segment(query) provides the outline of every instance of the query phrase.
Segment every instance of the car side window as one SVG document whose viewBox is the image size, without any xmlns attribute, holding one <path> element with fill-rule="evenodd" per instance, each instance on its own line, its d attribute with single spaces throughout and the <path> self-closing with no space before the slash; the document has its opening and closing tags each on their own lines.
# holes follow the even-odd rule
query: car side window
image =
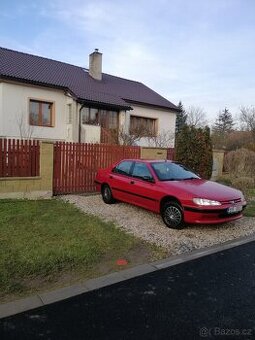
<svg viewBox="0 0 255 340">
<path fill-rule="evenodd" d="M 136 162 L 133 169 L 132 176 L 138 178 L 150 180 L 153 180 L 153 176 L 152 176 L 150 171 L 145 163 L 137 162 Z"/>
<path fill-rule="evenodd" d="M 114 173 L 118 173 L 124 175 L 128 175 L 126 176 L 130 175 L 130 171 L 133 164 L 133 162 L 131 161 L 122 161 L 124 162 L 120 162 L 113 170 Z"/>
</svg>

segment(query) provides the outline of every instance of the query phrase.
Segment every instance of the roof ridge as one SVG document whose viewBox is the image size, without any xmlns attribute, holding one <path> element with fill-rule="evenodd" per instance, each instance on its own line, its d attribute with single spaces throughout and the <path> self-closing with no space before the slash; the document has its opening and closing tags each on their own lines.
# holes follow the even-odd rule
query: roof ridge
<svg viewBox="0 0 255 340">
<path fill-rule="evenodd" d="M 130 101 L 177 110 L 177 106 L 151 88 L 140 81 L 128 79 L 123 77 L 117 76 L 107 73 L 103 73 L 103 82 L 90 81 L 89 73 L 89 69 L 85 67 L 75 65 L 54 59 L 41 56 L 26 52 L 17 51 L 12 49 L 0 46 L 0 57 L 5 61 L 0 68 L 2 75 L 10 78 L 17 79 L 21 81 L 38 83 L 50 86 L 52 85 L 67 88 L 74 93 L 76 97 L 85 99 L 94 98 L 98 100 L 102 97 L 101 101 L 108 103 L 105 96 L 110 96 L 113 103 L 121 101 Z"/>
<path fill-rule="evenodd" d="M 45 59 L 51 61 L 59 63 L 64 64 L 75 67 L 82 69 L 86 69 L 87 70 L 85 67 L 76 65 L 69 63 L 54 59 L 51 58 L 38 55 L 26 52 L 14 50 L 12 49 L 0 46 L 0 49 L 10 51 L 15 53 L 22 54 L 29 56 L 31 56 L 37 58 Z"/>
<path fill-rule="evenodd" d="M 15 53 L 22 54 L 30 56 L 37 58 L 45 59 L 51 61 L 60 63 L 79 68 L 89 72 L 89 68 L 72 64 L 72 63 L 65 62 L 55 59 L 39 55 L 32 53 L 25 52 L 21 51 L 15 50 L 8 48 L 0 46 L 0 49 L 10 51 Z M 112 74 L 104 72 L 101 73 L 104 75 L 105 75 L 116 78 L 131 82 L 133 82 L 144 85 L 142 82 L 131 79 L 126 78 L 118 76 L 116 76 Z"/>
</svg>

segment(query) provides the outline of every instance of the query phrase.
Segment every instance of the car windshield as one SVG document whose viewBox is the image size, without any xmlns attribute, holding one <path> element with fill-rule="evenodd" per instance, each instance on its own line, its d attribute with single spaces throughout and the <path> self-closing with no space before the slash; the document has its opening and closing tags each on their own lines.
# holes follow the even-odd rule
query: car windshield
<svg viewBox="0 0 255 340">
<path fill-rule="evenodd" d="M 199 177 L 194 173 L 183 165 L 178 163 L 169 162 L 165 161 L 166 162 L 159 162 L 151 163 L 152 167 L 154 170 L 157 176 L 160 181 L 166 181 L 183 180 L 187 180 L 197 179 L 201 178 Z"/>
</svg>

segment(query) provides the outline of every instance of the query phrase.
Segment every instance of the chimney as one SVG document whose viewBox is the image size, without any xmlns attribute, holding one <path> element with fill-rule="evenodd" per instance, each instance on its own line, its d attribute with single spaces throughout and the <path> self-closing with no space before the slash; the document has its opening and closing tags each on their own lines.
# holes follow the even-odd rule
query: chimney
<svg viewBox="0 0 255 340">
<path fill-rule="evenodd" d="M 95 79 L 98 80 L 102 80 L 102 53 L 99 52 L 98 49 L 95 49 L 95 51 L 89 55 L 89 75 Z"/>
</svg>

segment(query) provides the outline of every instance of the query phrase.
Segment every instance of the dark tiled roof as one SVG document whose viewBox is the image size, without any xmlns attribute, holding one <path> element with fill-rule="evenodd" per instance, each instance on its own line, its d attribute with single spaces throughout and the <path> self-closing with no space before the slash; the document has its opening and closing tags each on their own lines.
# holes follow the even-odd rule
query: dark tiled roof
<svg viewBox="0 0 255 340">
<path fill-rule="evenodd" d="M 0 47 L 0 77 L 13 79 L 25 82 L 40 84 L 46 86 L 64 88 L 69 90 L 80 100 L 112 105 L 124 108 L 130 107 L 130 103 L 138 103 L 156 106 L 168 109 L 179 110 L 176 106 L 140 82 L 133 81 L 106 74 L 103 74 L 101 81 L 93 79 L 89 74 L 87 69 L 61 62 L 45 58 L 3 48 Z"/>
</svg>

